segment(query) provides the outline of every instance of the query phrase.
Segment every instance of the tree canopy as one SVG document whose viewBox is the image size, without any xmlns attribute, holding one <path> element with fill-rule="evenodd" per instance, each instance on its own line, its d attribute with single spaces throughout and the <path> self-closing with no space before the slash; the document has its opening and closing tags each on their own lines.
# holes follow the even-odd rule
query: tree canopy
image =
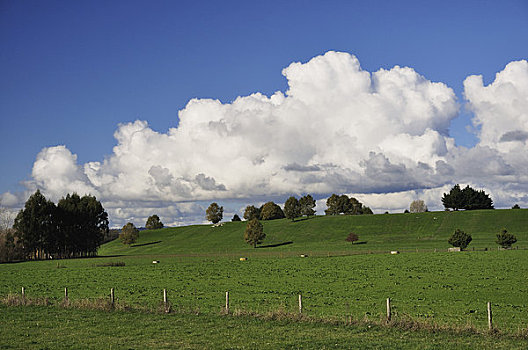
<svg viewBox="0 0 528 350">
<path fill-rule="evenodd" d="M 312 208 L 315 208 L 316 204 L 316 202 L 310 194 L 307 194 L 299 199 L 300 215 L 309 217 L 313 215 L 315 215 L 315 210 Z"/>
<path fill-rule="evenodd" d="M 135 243 L 139 237 L 139 230 L 137 229 L 133 223 L 130 222 L 123 226 L 123 227 L 119 236 L 120 239 L 123 244 L 129 245 Z"/>
<path fill-rule="evenodd" d="M 259 219 L 260 217 L 260 209 L 252 205 L 248 205 L 245 209 L 243 217 L 244 217 L 244 219 L 248 221 L 253 219 L 255 218 Z"/>
<path fill-rule="evenodd" d="M 159 217 L 157 216 L 159 215 L 154 214 L 147 219 L 145 226 L 145 228 L 151 230 L 156 229 L 160 229 L 164 227 L 164 226 Z"/>
<path fill-rule="evenodd" d="M 410 205 L 410 213 L 420 213 L 428 211 L 428 209 L 424 201 L 422 200 L 414 200 Z"/>
<path fill-rule="evenodd" d="M 286 201 L 284 205 L 284 214 L 287 219 L 291 219 L 294 222 L 295 218 L 300 216 L 301 210 L 299 201 L 293 196 L 290 196 Z"/>
<path fill-rule="evenodd" d="M 459 229 L 456 229 L 453 234 L 452 234 L 448 240 L 448 243 L 455 247 L 460 247 L 462 250 L 466 248 L 472 240 L 472 236 Z"/>
<path fill-rule="evenodd" d="M 244 234 L 244 238 L 246 242 L 256 248 L 256 245 L 261 243 L 266 236 L 263 230 L 263 226 L 258 219 L 254 218 L 247 222 L 246 228 Z"/>
<path fill-rule="evenodd" d="M 275 203 L 271 201 L 266 203 L 260 208 L 260 219 L 263 220 L 272 220 L 285 218 L 285 215 L 283 211 L 280 206 Z"/>
<path fill-rule="evenodd" d="M 326 200 L 327 208 L 325 211 L 325 215 L 337 215 L 341 214 L 350 215 L 354 215 L 373 214 L 370 208 L 365 206 L 354 197 L 349 197 L 346 195 L 339 195 L 333 194 Z"/>
<path fill-rule="evenodd" d="M 221 221 L 223 217 L 223 207 L 219 206 L 216 202 L 212 202 L 206 211 L 206 219 L 214 224 L 215 224 Z"/>
<path fill-rule="evenodd" d="M 450 191 L 449 193 L 444 193 L 442 198 L 442 202 L 445 208 L 447 209 L 451 208 L 456 211 L 460 209 L 470 210 L 483 209 L 494 209 L 492 199 L 482 190 L 478 191 L 472 188 L 468 184 L 464 189 L 460 189 L 460 187 L 457 183 Z"/>
<path fill-rule="evenodd" d="M 81 197 L 75 193 L 69 194 L 58 202 L 57 206 L 52 202 L 48 200 L 37 190 L 26 202 L 24 208 L 17 215 L 14 226 L 16 238 L 22 245 L 25 258 L 33 258 L 38 259 L 52 257 L 50 256 L 62 258 L 81 256 L 95 255 L 99 246 L 108 230 L 108 216 L 100 202 L 93 196 L 86 195 Z"/>
</svg>

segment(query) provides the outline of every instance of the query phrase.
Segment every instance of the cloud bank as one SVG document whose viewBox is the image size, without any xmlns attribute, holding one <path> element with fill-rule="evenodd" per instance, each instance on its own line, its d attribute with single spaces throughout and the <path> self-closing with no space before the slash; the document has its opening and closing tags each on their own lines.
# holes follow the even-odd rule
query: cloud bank
<svg viewBox="0 0 528 350">
<path fill-rule="evenodd" d="M 426 198 L 428 207 L 440 209 L 440 196 L 455 183 L 471 184 L 490 192 L 497 205 L 528 204 L 528 61 L 511 62 L 497 75 L 494 82 L 485 87 L 481 76 L 470 76 L 464 82 L 464 94 L 469 108 L 474 114 L 473 124 L 478 132 L 479 143 L 472 148 L 457 147 L 448 132 L 450 123 L 459 114 L 460 106 L 452 89 L 440 82 L 432 82 L 408 67 L 395 67 L 370 73 L 362 69 L 357 58 L 347 53 L 328 52 L 305 63 L 292 63 L 281 72 L 288 81 L 288 90 L 268 96 L 258 93 L 241 97 L 230 103 L 209 99 L 193 99 L 178 113 L 179 123 L 164 134 L 150 129 L 146 121 L 120 124 L 114 135 L 117 143 L 112 153 L 102 161 L 78 164 L 77 157 L 64 146 L 44 148 L 37 156 L 28 189 L 38 188 L 55 201 L 70 192 L 90 193 L 102 200 L 114 224 L 120 225 L 134 218 L 141 224 L 147 216 L 155 212 L 167 223 L 203 222 L 204 204 L 213 200 L 251 203 L 264 198 L 285 198 L 292 194 L 310 193 L 321 198 L 332 193 L 354 194 L 376 210 L 401 210 L 417 197 Z M 13 202 L 13 193 L 4 193 L 1 198 Z"/>
</svg>

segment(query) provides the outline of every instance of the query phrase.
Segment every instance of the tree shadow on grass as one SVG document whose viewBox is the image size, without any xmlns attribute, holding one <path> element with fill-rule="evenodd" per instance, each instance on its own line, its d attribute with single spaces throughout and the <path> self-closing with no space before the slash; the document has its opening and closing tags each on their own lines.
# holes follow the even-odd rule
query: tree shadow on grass
<svg viewBox="0 0 528 350">
<path fill-rule="evenodd" d="M 286 245 L 293 244 L 293 241 L 288 241 L 290 242 L 285 242 L 274 244 L 264 245 L 256 247 L 257 248 L 269 248 L 282 246 Z"/>
<path fill-rule="evenodd" d="M 354 242 L 353 245 L 367 244 L 367 241 L 356 241 L 358 242 Z"/>
<path fill-rule="evenodd" d="M 140 244 L 136 244 L 130 246 L 132 247 L 138 247 L 152 245 L 157 244 L 163 242 L 161 241 L 156 241 L 155 242 L 151 242 Z"/>
</svg>

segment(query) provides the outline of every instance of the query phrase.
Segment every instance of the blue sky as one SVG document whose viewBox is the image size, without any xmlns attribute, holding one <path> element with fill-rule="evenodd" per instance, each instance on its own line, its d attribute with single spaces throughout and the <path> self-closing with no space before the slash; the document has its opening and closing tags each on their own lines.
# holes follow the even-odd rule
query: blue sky
<svg viewBox="0 0 528 350">
<path fill-rule="evenodd" d="M 389 70 L 396 65 L 410 67 L 430 81 L 443 83 L 455 92 L 460 108 L 455 118 L 451 118 L 449 133 L 458 146 L 475 147 L 479 136 L 468 131 L 473 113 L 465 110 L 463 81 L 470 75 L 482 75 L 487 86 L 509 62 L 528 59 L 528 1 L 518 1 L 306 1 L 4 1 L 0 1 L 0 77 L 0 155 L 3 165 L 0 180 L 0 193 L 23 192 L 28 187 L 20 181 L 32 181 L 32 169 L 38 153 L 44 148 L 63 145 L 76 156 L 78 165 L 93 161 L 101 162 L 110 157 L 117 142 L 114 136 L 119 124 L 145 120 L 151 129 L 163 134 L 178 126 L 178 114 L 192 98 L 212 98 L 228 104 L 238 97 L 258 92 L 270 97 L 275 91 L 287 92 L 289 82 L 280 72 L 294 62 L 305 62 L 328 51 L 346 52 L 357 57 L 363 70 L 373 73 L 381 68 Z"/>
</svg>

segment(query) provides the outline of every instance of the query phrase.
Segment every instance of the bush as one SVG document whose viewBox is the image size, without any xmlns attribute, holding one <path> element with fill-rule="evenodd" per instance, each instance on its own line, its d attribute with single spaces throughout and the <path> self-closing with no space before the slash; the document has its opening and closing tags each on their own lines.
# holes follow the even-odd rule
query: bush
<svg viewBox="0 0 528 350">
<path fill-rule="evenodd" d="M 503 229 L 500 233 L 496 235 L 497 238 L 496 243 L 506 249 L 507 248 L 511 248 L 512 245 L 517 242 L 516 238 L 513 234 L 509 233 L 508 233 L 506 229 Z"/>
<path fill-rule="evenodd" d="M 231 221 L 233 222 L 240 221 L 241 221 L 241 218 L 237 215 L 239 214 L 234 214 L 234 215 Z"/>
<path fill-rule="evenodd" d="M 520 206 L 517 204 L 516 204 L 511 208 L 514 209 L 520 209 Z"/>
<path fill-rule="evenodd" d="M 459 229 L 456 229 L 455 231 L 448 240 L 448 243 L 455 247 L 460 247 L 461 250 L 465 249 L 469 244 L 472 240 L 472 236 Z"/>
</svg>

